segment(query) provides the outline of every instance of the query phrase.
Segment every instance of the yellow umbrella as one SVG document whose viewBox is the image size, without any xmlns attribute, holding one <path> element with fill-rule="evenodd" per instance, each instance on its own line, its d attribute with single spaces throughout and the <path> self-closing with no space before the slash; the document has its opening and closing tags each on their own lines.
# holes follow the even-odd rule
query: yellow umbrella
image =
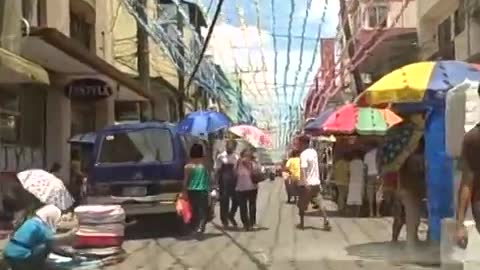
<svg viewBox="0 0 480 270">
<path fill-rule="evenodd" d="M 439 61 L 431 62 L 420 62 L 407 65 L 392 72 L 386 75 L 372 85 L 361 94 L 357 99 L 357 104 L 362 105 L 375 105 L 387 103 L 407 103 L 426 102 L 431 103 L 444 102 L 446 91 L 461 83 L 466 79 L 476 80 L 480 80 L 480 71 L 477 65 L 475 65 L 460 61 Z"/>
</svg>

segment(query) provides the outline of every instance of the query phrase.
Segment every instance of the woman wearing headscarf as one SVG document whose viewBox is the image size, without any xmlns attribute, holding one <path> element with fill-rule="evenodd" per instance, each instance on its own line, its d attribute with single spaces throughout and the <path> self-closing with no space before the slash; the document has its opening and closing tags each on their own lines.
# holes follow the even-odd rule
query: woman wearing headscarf
<svg viewBox="0 0 480 270">
<path fill-rule="evenodd" d="M 10 266 L 12 270 L 23 269 L 43 269 L 47 257 L 51 250 L 58 246 L 64 245 L 73 240 L 74 230 L 63 234 L 56 234 L 56 228 L 61 219 L 61 210 L 57 207 L 53 205 L 46 205 L 37 210 L 34 216 L 28 219 L 16 230 L 4 249 L 3 255 Z"/>
</svg>

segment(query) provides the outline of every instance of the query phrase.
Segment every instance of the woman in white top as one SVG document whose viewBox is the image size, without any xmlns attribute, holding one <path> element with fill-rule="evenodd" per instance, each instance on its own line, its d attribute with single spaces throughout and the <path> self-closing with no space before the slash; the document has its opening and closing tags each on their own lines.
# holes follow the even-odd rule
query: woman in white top
<svg viewBox="0 0 480 270">
<path fill-rule="evenodd" d="M 356 216 L 359 216 L 361 206 L 363 202 L 364 180 L 365 175 L 364 164 L 361 158 L 363 156 L 358 153 L 354 153 L 351 160 L 349 164 L 349 172 L 350 170 L 349 178 L 350 176 L 349 183 L 347 201 L 347 205 L 353 208 Z"/>
<path fill-rule="evenodd" d="M 238 201 L 240 209 L 241 220 L 244 226 L 245 230 L 251 230 L 256 222 L 256 211 L 257 189 L 257 185 L 253 182 L 252 178 L 252 174 L 255 166 L 252 152 L 248 149 L 246 149 L 241 152 L 240 158 L 237 164 L 237 181 L 235 189 L 238 197 Z"/>
</svg>

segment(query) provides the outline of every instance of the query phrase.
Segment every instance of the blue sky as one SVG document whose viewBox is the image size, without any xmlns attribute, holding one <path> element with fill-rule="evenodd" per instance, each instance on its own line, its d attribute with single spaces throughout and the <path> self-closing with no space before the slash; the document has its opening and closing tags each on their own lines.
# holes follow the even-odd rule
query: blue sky
<svg viewBox="0 0 480 270">
<path fill-rule="evenodd" d="M 338 20 L 338 1 L 332 0 L 225 0 L 222 11 L 222 17 L 215 29 L 210 48 L 215 52 L 216 61 L 220 63 L 227 72 L 233 72 L 235 66 L 244 70 L 252 70 L 252 66 L 260 68 L 262 64 L 261 58 L 262 52 L 265 59 L 266 68 L 264 72 L 253 74 L 245 74 L 241 77 L 247 81 L 249 90 L 245 92 L 246 98 L 257 111 L 256 119 L 264 126 L 267 122 L 272 126 L 278 127 L 283 124 L 283 131 L 290 120 L 288 112 L 289 105 L 295 112 L 302 102 L 313 80 L 314 75 L 320 65 L 320 49 L 315 53 L 315 47 L 319 46 L 316 39 L 321 25 L 321 37 L 335 37 Z M 218 0 L 199 0 L 206 11 L 210 5 L 209 17 L 212 17 Z M 277 56 L 277 72 L 274 71 L 275 56 L 273 32 L 277 35 L 275 39 Z M 302 38 L 291 38 L 290 45 L 287 36 L 298 37 L 302 36 L 305 17 L 306 21 L 302 48 Z M 274 77 L 277 81 L 277 92 L 280 96 L 276 97 Z M 306 12 L 309 1 L 311 2 L 308 18 Z M 261 30 L 257 29 L 257 19 L 259 19 Z M 272 14 L 272 2 L 275 8 L 275 15 Z M 273 28 L 273 19 L 277 20 Z M 218 55 L 216 51 L 225 51 Z M 314 61 L 311 71 L 308 69 Z M 257 91 L 262 91 L 263 95 L 259 95 Z M 323 10 L 327 1 L 326 12 Z M 256 12 L 257 5 L 260 12 Z M 300 70 L 298 68 L 301 60 Z M 324 19 L 321 17 L 325 13 Z"/>
</svg>

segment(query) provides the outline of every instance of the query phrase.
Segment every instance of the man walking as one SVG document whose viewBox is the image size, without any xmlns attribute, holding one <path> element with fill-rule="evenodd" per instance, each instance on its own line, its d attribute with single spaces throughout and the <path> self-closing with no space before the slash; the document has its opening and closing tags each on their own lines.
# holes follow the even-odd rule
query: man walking
<svg viewBox="0 0 480 270">
<path fill-rule="evenodd" d="M 235 141 L 229 141 L 226 142 L 226 151 L 225 151 L 218 155 L 215 164 L 216 176 L 219 189 L 220 215 L 221 221 L 224 227 L 228 227 L 230 224 L 236 228 L 237 224 L 235 217 L 238 207 L 235 190 L 237 179 L 235 169 L 239 158 L 235 151 L 237 145 Z"/>
<path fill-rule="evenodd" d="M 349 164 L 344 154 L 338 154 L 335 161 L 334 166 L 334 181 L 337 187 L 338 192 L 337 203 L 338 207 L 338 211 L 343 213 L 345 211 L 349 185 Z"/>
<path fill-rule="evenodd" d="M 319 207 L 324 219 L 324 230 L 331 230 L 327 215 L 320 192 L 321 191 L 318 158 L 316 150 L 310 147 L 310 139 L 305 137 L 301 141 L 301 149 L 303 150 L 300 155 L 301 175 L 298 192 L 299 198 L 298 203 L 300 222 L 297 228 L 304 230 L 304 220 L 305 212 L 307 209 L 311 200 L 313 200 Z"/>
<path fill-rule="evenodd" d="M 379 211 L 380 202 L 378 201 L 376 202 L 378 207 L 375 207 L 375 199 L 377 191 L 379 187 L 379 181 L 377 165 L 377 148 L 372 148 L 369 152 L 365 153 L 364 162 L 367 168 L 367 195 L 369 206 L 369 216 L 372 217 L 380 215 Z"/>
</svg>

